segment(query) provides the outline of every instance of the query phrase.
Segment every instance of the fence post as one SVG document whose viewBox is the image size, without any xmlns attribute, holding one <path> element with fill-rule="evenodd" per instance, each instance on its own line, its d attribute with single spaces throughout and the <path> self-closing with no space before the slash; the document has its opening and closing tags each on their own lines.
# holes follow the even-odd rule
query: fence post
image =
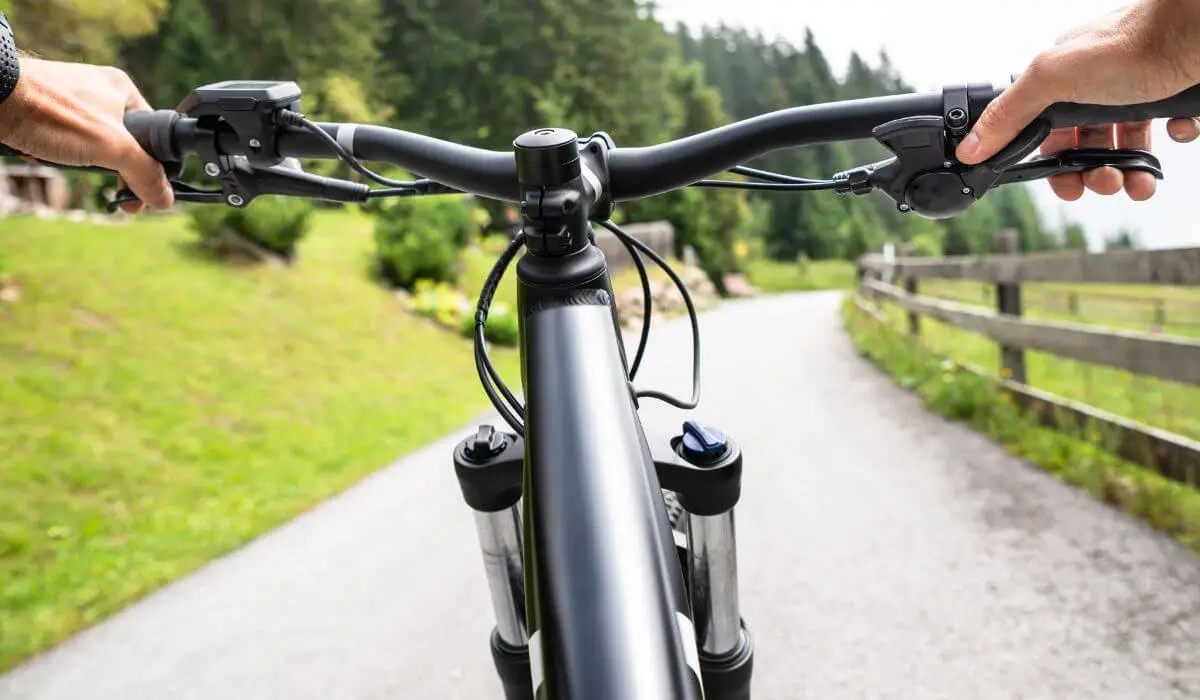
<svg viewBox="0 0 1200 700">
<path fill-rule="evenodd" d="M 915 337 L 920 336 L 920 315 L 909 311 L 908 316 L 909 334 Z M 904 277 L 904 289 L 910 295 L 917 295 L 919 290 L 917 278 L 910 275 Z M 902 261 L 912 257 L 913 248 L 911 244 L 906 244 L 900 248 L 899 256 Z"/>
<path fill-rule="evenodd" d="M 1019 317 L 1023 314 L 1020 283 L 1011 284 L 997 284 L 996 291 L 997 309 L 1000 314 Z M 1023 384 L 1027 383 L 1025 356 L 1023 349 L 1005 346 L 1001 346 L 1001 367 L 1005 374 L 1014 381 Z M 1015 229 L 1004 229 L 996 232 L 994 239 L 994 251 L 998 254 L 1019 254 L 1019 232 Z"/>
</svg>

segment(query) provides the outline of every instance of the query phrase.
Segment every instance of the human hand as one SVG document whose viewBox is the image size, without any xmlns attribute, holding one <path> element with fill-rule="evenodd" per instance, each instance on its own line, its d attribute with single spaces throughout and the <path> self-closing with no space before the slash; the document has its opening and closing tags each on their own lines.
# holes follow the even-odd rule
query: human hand
<svg viewBox="0 0 1200 700">
<path fill-rule="evenodd" d="M 973 130 L 957 149 L 957 159 L 966 164 L 977 164 L 995 155 L 1051 104 L 1058 102 L 1122 106 L 1166 99 L 1200 82 L 1200 3 L 1195 0 L 1146 0 L 1115 11 L 1095 23 L 1077 28 L 1059 38 L 1055 46 L 1037 56 L 1023 74 L 983 112 Z M 1075 201 L 1088 189 L 1103 195 L 1114 195 L 1123 189 L 1135 202 L 1152 198 L 1158 184 L 1151 174 L 1143 172 L 1123 173 L 1109 166 L 1085 172 L 1059 175 L 1050 179 L 1051 188 L 1062 200 Z M 1139 122 L 1054 130 L 1040 148 L 1046 156 L 1071 148 L 1115 148 L 1151 150 L 1151 122 Z M 1191 142 L 1200 136 L 1200 129 L 1195 118 L 1171 119 L 1166 126 L 1169 136 L 1177 142 Z"/>
<path fill-rule="evenodd" d="M 124 72 L 114 68 L 42 60 L 22 57 L 20 80 L 13 94 L 0 105 L 0 142 L 35 158 L 69 166 L 96 166 L 117 171 L 121 180 L 145 203 L 157 209 L 166 209 L 173 203 L 173 194 L 167 177 L 161 165 L 141 148 L 123 125 L 124 115 L 130 111 L 150 110 L 150 106 Z M 145 206 L 132 203 L 121 207 L 128 213 L 139 213 Z"/>
</svg>

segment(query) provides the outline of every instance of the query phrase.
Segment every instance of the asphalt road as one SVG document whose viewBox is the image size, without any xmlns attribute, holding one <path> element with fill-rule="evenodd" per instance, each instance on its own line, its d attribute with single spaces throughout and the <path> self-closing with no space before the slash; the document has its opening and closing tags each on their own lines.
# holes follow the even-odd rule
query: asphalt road
<svg viewBox="0 0 1200 700">
<path fill-rule="evenodd" d="M 1105 698 L 1163 700 L 1200 697 L 1200 560 L 1182 547 L 1035 470 L 969 430 L 936 418 L 856 355 L 839 328 L 837 295 L 818 293 L 727 305 L 703 318 L 705 383 L 702 419 L 722 427 L 745 446 L 744 492 L 738 515 L 743 611 L 756 636 L 756 699 L 823 698 Z M 470 513 L 459 499 L 448 450 L 461 433 L 409 457 L 311 512 L 0 679 L 3 700 L 324 699 L 501 698 L 487 650 L 490 608 Z M 645 378 L 686 395 L 688 326 L 676 322 L 655 330 Z M 682 417 L 656 406 L 646 411 L 648 431 L 675 429 Z"/>
</svg>

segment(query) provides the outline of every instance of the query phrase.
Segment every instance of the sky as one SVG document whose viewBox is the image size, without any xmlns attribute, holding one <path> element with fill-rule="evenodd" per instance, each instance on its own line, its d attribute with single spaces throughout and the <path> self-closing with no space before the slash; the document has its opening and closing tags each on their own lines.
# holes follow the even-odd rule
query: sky
<svg viewBox="0 0 1200 700">
<path fill-rule="evenodd" d="M 1007 77 L 1022 70 L 1039 51 L 1051 45 L 1061 33 L 1129 3 L 1122 0 L 993 0 L 986 2 L 932 0 L 657 0 L 659 18 L 670 25 L 679 20 L 695 27 L 719 22 L 761 31 L 768 37 L 782 37 L 801 45 L 807 26 L 840 75 L 854 50 L 874 65 L 882 48 L 905 80 L 919 90 L 940 90 L 944 84 L 986 81 L 1007 82 Z M 1069 204 L 1055 198 L 1045 182 L 1033 183 L 1032 190 L 1049 223 L 1057 228 L 1065 217 L 1083 223 L 1094 248 L 1124 225 L 1138 231 L 1146 248 L 1168 248 L 1200 245 L 1200 143 L 1185 146 L 1168 140 L 1161 120 L 1154 127 L 1155 152 L 1162 162 L 1165 176 L 1155 197 L 1144 203 L 1131 202 L 1123 193 L 1108 198 L 1089 191 L 1081 200 Z"/>
</svg>

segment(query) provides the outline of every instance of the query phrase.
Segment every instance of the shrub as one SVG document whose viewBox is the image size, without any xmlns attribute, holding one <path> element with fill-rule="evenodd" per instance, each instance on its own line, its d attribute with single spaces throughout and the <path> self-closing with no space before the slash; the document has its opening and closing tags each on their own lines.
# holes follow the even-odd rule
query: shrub
<svg viewBox="0 0 1200 700">
<path fill-rule="evenodd" d="M 939 239 L 931 234 L 923 233 L 913 237 L 910 243 L 912 247 L 912 255 L 915 257 L 940 257 L 942 254 L 942 245 Z"/>
<path fill-rule="evenodd" d="M 519 325 L 517 315 L 508 305 L 501 303 L 496 303 L 491 307 L 484 331 L 484 338 L 494 344 L 511 347 L 516 347 L 519 343 Z M 473 338 L 475 330 L 474 315 L 472 310 L 462 321 L 461 328 L 463 335 Z"/>
<path fill-rule="evenodd" d="M 191 227 L 205 243 L 214 246 L 221 252 L 226 252 L 234 246 L 229 245 L 228 236 L 232 234 L 260 248 L 290 260 L 294 257 L 297 244 L 309 230 L 314 205 L 308 201 L 300 198 L 276 196 L 265 196 L 256 199 L 243 209 L 212 205 L 201 205 L 190 207 Z"/>
<path fill-rule="evenodd" d="M 474 337 L 474 322 L 475 304 L 464 294 L 446 282 L 436 282 L 426 279 L 419 279 L 414 284 L 411 300 L 415 311 L 420 315 L 430 319 L 469 338 Z M 519 330 L 516 312 L 505 303 L 493 303 L 485 328 L 485 337 L 489 342 L 505 346 L 516 346 L 519 341 Z"/>
<path fill-rule="evenodd" d="M 395 286 L 412 289 L 418 280 L 451 281 L 456 277 L 459 251 L 473 239 L 478 231 L 472 207 L 460 196 L 436 196 L 378 200 L 368 210 L 376 215 L 374 229 L 379 272 L 386 281 Z"/>
<path fill-rule="evenodd" d="M 457 329 L 461 326 L 463 319 L 470 316 L 473 311 L 473 306 L 468 298 L 449 284 L 443 281 L 436 282 L 429 279 L 419 279 L 413 284 L 412 306 L 418 314 L 436 321 L 444 326 Z"/>
</svg>

